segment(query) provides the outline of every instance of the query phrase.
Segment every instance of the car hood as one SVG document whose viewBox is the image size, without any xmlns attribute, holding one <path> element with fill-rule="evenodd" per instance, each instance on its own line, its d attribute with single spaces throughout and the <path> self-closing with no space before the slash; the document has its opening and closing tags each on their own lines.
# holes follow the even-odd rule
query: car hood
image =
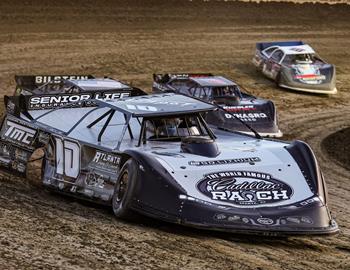
<svg viewBox="0 0 350 270">
<path fill-rule="evenodd" d="M 307 184 L 303 175 L 294 159 L 285 148 L 288 144 L 272 141 L 251 139 L 243 141 L 230 139 L 217 143 L 221 153 L 216 158 L 211 158 L 180 152 L 180 143 L 168 143 L 166 149 L 159 146 L 143 150 L 156 159 L 183 188 L 187 192 L 186 196 L 190 196 L 203 201 L 229 206 L 251 208 L 279 206 L 292 204 L 306 199 L 314 195 Z"/>
<path fill-rule="evenodd" d="M 308 84 L 319 84 L 330 79 L 329 77 L 331 76 L 332 72 L 330 72 L 332 66 L 327 64 L 323 65 L 316 64 L 312 64 L 304 63 L 306 64 L 302 64 L 292 65 L 292 69 L 294 72 L 294 79 L 301 82 Z"/>
</svg>

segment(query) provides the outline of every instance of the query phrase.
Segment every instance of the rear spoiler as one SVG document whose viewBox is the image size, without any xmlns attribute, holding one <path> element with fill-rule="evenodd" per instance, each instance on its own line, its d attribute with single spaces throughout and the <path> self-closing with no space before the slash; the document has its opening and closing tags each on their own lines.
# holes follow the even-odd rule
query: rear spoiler
<svg viewBox="0 0 350 270">
<path fill-rule="evenodd" d="M 30 92 L 45 84 L 50 82 L 53 83 L 59 83 L 63 80 L 84 79 L 94 79 L 94 76 L 90 75 L 17 75 L 15 76 L 16 86 L 16 90 L 15 95 L 18 95 L 20 90 L 25 90 Z"/>
<path fill-rule="evenodd" d="M 48 93 L 46 94 L 39 94 L 25 95 L 21 94 L 13 96 L 5 96 L 4 99 L 5 107 L 8 113 L 13 114 L 19 117 L 20 113 L 24 113 L 26 116 L 29 111 L 38 110 L 48 110 L 58 108 L 64 106 L 68 108 L 87 107 L 95 106 L 95 103 L 91 100 L 116 100 L 130 97 L 148 95 L 145 91 L 135 87 L 126 88 L 126 89 L 102 91 L 87 91 L 80 93 L 66 93 L 52 94 Z"/>
<path fill-rule="evenodd" d="M 267 42 L 257 43 L 256 45 L 256 49 L 260 51 L 261 51 L 269 47 L 274 46 L 297 46 L 306 44 L 302 41 L 282 41 L 280 42 Z"/>
<path fill-rule="evenodd" d="M 36 98 L 39 96 L 31 95 L 25 95 L 19 94 L 21 95 L 13 96 L 4 96 L 4 102 L 6 110 L 7 113 L 15 116 L 19 118 L 21 117 L 21 114 L 25 115 L 28 119 L 33 120 L 33 118 L 30 113 L 30 111 L 44 109 L 53 109 L 65 106 L 69 108 L 87 107 L 91 107 L 95 106 L 95 102 L 90 100 L 83 100 L 80 102 L 55 104 L 58 106 L 54 106 L 49 108 L 32 108 L 30 104 L 31 103 L 31 99 Z M 59 96 L 55 95 L 48 95 L 51 96 L 55 96 L 59 98 Z"/>
<path fill-rule="evenodd" d="M 157 73 L 159 74 L 153 74 L 153 81 L 159 83 L 166 83 L 170 81 L 172 79 L 178 78 L 180 79 L 184 79 L 192 77 L 204 77 L 213 76 L 213 74 L 209 73 L 169 73 L 161 74 Z"/>
</svg>

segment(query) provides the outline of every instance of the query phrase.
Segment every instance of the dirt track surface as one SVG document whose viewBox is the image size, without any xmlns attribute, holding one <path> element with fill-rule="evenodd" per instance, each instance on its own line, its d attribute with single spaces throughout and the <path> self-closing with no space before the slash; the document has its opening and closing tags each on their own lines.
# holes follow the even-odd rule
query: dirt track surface
<svg viewBox="0 0 350 270">
<path fill-rule="evenodd" d="M 346 168 L 346 169 L 350 170 L 350 128 L 345 128 L 347 129 L 340 130 L 330 135 L 326 138 L 323 141 L 321 146 L 323 147 L 322 151 L 326 151 L 331 158 L 341 166 Z M 343 155 L 339 155 L 339 153 L 344 153 Z"/>
<path fill-rule="evenodd" d="M 272 269 L 350 269 L 350 190 L 349 186 L 350 172 L 334 162 L 321 147 L 322 140 L 334 132 L 350 126 L 350 52 L 350 5 L 301 5 L 270 3 L 259 4 L 230 2 L 146 1 L 119 2 L 104 1 L 75 1 L 74 5 L 65 0 L 58 6 L 48 1 L 13 1 L 1 0 L 0 5 L 0 85 L 2 94 L 12 94 L 14 87 L 13 76 L 17 74 L 54 73 L 89 73 L 100 76 L 106 75 L 131 82 L 136 86 L 150 90 L 152 72 L 169 71 L 191 71 L 212 72 L 230 77 L 256 95 L 274 100 L 279 111 L 281 126 L 288 140 L 301 139 L 311 144 L 316 153 L 328 184 L 330 199 L 330 207 L 341 228 L 341 234 L 330 237 L 291 237 L 287 239 L 279 239 L 268 237 L 250 237 L 200 231 L 146 219 L 134 224 L 115 219 L 110 209 L 96 206 L 49 193 L 31 185 L 24 179 L 2 172 L 0 183 L 0 269 L 28 269 L 32 268 L 53 269 L 150 269 Z M 257 73 L 251 63 L 255 41 L 302 39 L 310 43 L 328 61 L 337 65 L 337 85 L 340 93 L 331 97 L 301 94 L 276 88 L 274 84 Z"/>
</svg>

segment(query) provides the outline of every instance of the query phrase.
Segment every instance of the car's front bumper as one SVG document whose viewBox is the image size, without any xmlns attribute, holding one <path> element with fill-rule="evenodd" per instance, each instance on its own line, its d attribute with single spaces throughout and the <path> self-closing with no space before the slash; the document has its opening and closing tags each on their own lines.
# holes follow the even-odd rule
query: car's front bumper
<svg viewBox="0 0 350 270">
<path fill-rule="evenodd" d="M 334 87 L 333 89 L 329 90 L 318 89 L 301 87 L 296 87 L 292 85 L 288 85 L 281 83 L 283 84 L 279 84 L 279 86 L 285 88 L 298 91 L 313 93 L 320 94 L 330 94 L 328 95 L 336 94 L 337 92 L 337 88 Z"/>
<path fill-rule="evenodd" d="M 326 94 L 330 95 L 335 94 L 337 93 L 337 89 L 335 83 L 335 69 L 330 75 L 329 73 L 326 77 L 328 78 L 324 81 L 319 83 L 310 83 L 304 82 L 300 80 L 294 79 L 293 76 L 295 76 L 292 70 L 286 69 L 284 69 L 281 74 L 278 84 L 281 87 L 297 91 L 320 94 Z"/>
<path fill-rule="evenodd" d="M 272 207 L 256 208 L 243 208 L 227 207 L 208 204 L 199 200 L 191 199 L 186 198 L 181 213 L 181 224 L 204 229 L 223 231 L 235 233 L 273 235 L 295 235 L 299 234 L 308 235 L 333 234 L 339 231 L 337 223 L 330 215 L 327 206 L 324 206 L 319 200 L 305 206 Z"/>
</svg>

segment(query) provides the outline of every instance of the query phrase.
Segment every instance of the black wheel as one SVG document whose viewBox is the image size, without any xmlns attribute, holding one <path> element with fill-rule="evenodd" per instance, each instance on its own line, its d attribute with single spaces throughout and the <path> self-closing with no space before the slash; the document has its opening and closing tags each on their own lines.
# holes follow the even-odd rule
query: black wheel
<svg viewBox="0 0 350 270">
<path fill-rule="evenodd" d="M 279 87 L 281 82 L 281 72 L 279 72 L 276 77 L 275 81 L 277 86 Z"/>
<path fill-rule="evenodd" d="M 42 185 L 43 177 L 43 173 L 45 162 L 45 152 L 43 148 L 37 148 L 32 154 L 27 163 L 26 176 L 27 180 L 33 185 L 37 186 L 41 186 Z"/>
<path fill-rule="evenodd" d="M 115 185 L 114 192 L 112 199 L 112 205 L 113 211 L 116 216 L 120 218 L 127 219 L 132 219 L 135 214 L 131 209 L 131 205 L 133 198 L 135 188 L 138 174 L 138 168 L 137 164 L 133 159 L 129 159 L 123 166 L 120 173 L 119 177 Z"/>
</svg>

